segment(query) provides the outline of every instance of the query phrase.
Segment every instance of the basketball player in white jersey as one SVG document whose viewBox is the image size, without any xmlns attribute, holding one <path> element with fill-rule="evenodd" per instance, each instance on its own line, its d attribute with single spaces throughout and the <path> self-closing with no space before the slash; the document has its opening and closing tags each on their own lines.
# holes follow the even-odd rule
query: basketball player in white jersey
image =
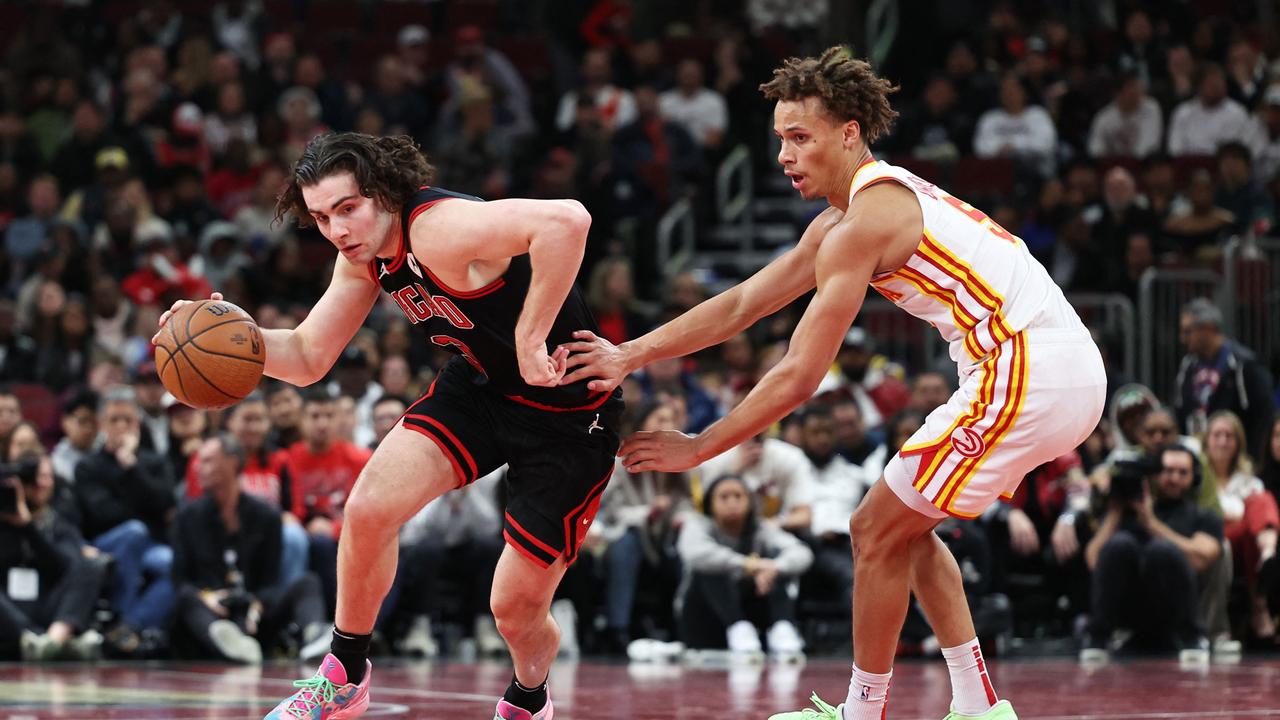
<svg viewBox="0 0 1280 720">
<path fill-rule="evenodd" d="M 679 471 L 698 465 L 770 427 L 814 394 L 871 288 L 941 331 L 959 368 L 960 387 L 893 458 L 850 520 L 855 570 L 853 609 L 854 673 L 845 702 L 833 707 L 813 696 L 818 709 L 775 715 L 773 720 L 879 720 L 884 716 L 894 654 L 911 592 L 916 594 L 944 650 L 953 689 L 949 719 L 1015 720 L 1010 702 L 998 699 L 988 675 L 966 601 L 958 564 L 932 529 L 948 515 L 971 519 L 1000 498 L 1010 496 L 1027 472 L 1081 444 L 1100 418 L 1106 390 L 1102 358 L 1077 314 L 1024 244 L 981 212 L 905 170 L 874 159 L 868 145 L 886 132 L 895 116 L 887 97 L 895 88 L 842 48 L 831 48 L 817 58 L 788 59 L 760 89 L 776 102 L 774 128 L 782 143 L 778 159 L 794 186 L 806 199 L 826 198 L 830 206 L 808 226 L 797 246 L 740 285 L 709 300 L 643 337 L 616 347 L 586 332 L 576 333 L 565 383 L 592 376 L 591 390 L 611 389 L 628 373 L 658 359 L 682 356 L 728 339 L 816 287 L 816 293 L 794 333 L 785 357 L 731 413 L 695 437 L 673 432 L 636 433 L 619 450 L 630 471 Z"/>
</svg>

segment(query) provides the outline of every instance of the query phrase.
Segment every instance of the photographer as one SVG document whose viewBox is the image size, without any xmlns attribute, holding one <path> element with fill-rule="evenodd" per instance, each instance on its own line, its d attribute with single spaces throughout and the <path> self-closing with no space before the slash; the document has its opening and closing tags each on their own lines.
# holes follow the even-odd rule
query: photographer
<svg viewBox="0 0 1280 720">
<path fill-rule="evenodd" d="M 1199 482 L 1199 463 L 1193 452 L 1179 444 L 1165 447 L 1159 455 L 1136 462 L 1122 462 L 1115 465 L 1107 499 L 1107 507 L 1099 528 L 1086 547 L 1085 559 L 1093 574 L 1091 627 L 1081 661 L 1106 660 L 1108 640 L 1114 630 L 1129 629 L 1159 649 L 1178 649 L 1183 660 L 1202 662 L 1207 660 L 1207 642 L 1197 620 L 1198 574 L 1213 565 L 1222 551 L 1223 527 L 1221 517 L 1196 505 L 1193 495 Z"/>
<path fill-rule="evenodd" d="M 241 490 L 240 475 L 247 461 L 246 451 L 233 434 L 221 432 L 204 441 L 196 455 L 197 473 L 204 495 L 180 510 L 173 528 L 174 581 L 178 589 L 178 623 L 180 631 L 192 637 L 198 646 L 196 653 L 248 664 L 261 663 L 264 644 L 270 644 L 290 622 L 302 629 L 303 659 L 309 661 L 324 656 L 331 628 L 324 623 L 324 607 L 319 580 L 307 572 L 285 587 L 277 587 L 282 553 L 281 512 Z"/>
<path fill-rule="evenodd" d="M 0 597 L 0 657 L 11 659 L 19 656 L 25 661 L 68 660 L 93 660 L 99 655 L 103 641 L 101 634 L 86 628 L 104 579 L 103 565 L 85 547 L 77 529 L 48 506 L 54 490 L 54 475 L 50 459 L 40 454 L 26 454 L 14 463 L 0 465 L 0 572 L 7 579 L 4 592 Z"/>
</svg>

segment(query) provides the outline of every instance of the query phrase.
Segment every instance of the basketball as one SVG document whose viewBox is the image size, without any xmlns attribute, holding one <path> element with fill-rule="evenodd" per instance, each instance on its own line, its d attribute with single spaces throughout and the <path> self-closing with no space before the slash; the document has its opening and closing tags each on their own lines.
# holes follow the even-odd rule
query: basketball
<svg viewBox="0 0 1280 720">
<path fill-rule="evenodd" d="M 203 300 L 185 305 L 172 315 L 162 330 L 156 343 L 155 358 L 157 373 L 163 384 L 179 401 L 194 408 L 217 409 L 228 407 L 243 399 L 256 388 L 264 371 L 265 345 L 260 330 L 249 314 L 234 304 L 225 301 Z"/>
</svg>

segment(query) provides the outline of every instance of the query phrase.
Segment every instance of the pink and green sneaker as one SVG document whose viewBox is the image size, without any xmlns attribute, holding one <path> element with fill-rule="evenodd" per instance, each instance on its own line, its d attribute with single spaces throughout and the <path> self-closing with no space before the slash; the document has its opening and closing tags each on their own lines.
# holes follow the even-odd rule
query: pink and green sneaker
<svg viewBox="0 0 1280 720">
<path fill-rule="evenodd" d="M 264 720 L 352 720 L 364 713 L 369 704 L 368 688 L 372 672 L 370 664 L 360 685 L 348 683 L 346 671 L 339 660 L 331 654 L 327 654 L 315 675 L 310 679 L 295 681 L 294 686 L 300 689 L 265 716 Z"/>
<path fill-rule="evenodd" d="M 543 708 L 536 713 L 530 713 L 529 711 L 507 702 L 504 698 L 498 702 L 493 720 L 553 720 L 553 706 L 549 696 Z"/>
</svg>

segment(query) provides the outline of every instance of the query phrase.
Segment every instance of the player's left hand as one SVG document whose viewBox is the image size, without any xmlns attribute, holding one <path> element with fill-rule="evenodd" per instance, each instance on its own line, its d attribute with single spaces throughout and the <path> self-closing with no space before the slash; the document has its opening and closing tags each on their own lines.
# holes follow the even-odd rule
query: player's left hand
<svg viewBox="0 0 1280 720">
<path fill-rule="evenodd" d="M 554 387 L 558 385 L 566 370 L 569 350 L 562 347 L 558 348 L 549 356 L 546 350 L 545 342 L 530 350 L 521 350 L 517 352 L 521 375 L 524 381 L 531 386 Z"/>
<path fill-rule="evenodd" d="M 700 464 L 698 453 L 699 440 L 698 436 L 672 431 L 642 431 L 634 434 L 624 441 L 618 452 L 627 470 L 632 473 L 649 471 L 676 472 L 686 470 Z"/>
</svg>

